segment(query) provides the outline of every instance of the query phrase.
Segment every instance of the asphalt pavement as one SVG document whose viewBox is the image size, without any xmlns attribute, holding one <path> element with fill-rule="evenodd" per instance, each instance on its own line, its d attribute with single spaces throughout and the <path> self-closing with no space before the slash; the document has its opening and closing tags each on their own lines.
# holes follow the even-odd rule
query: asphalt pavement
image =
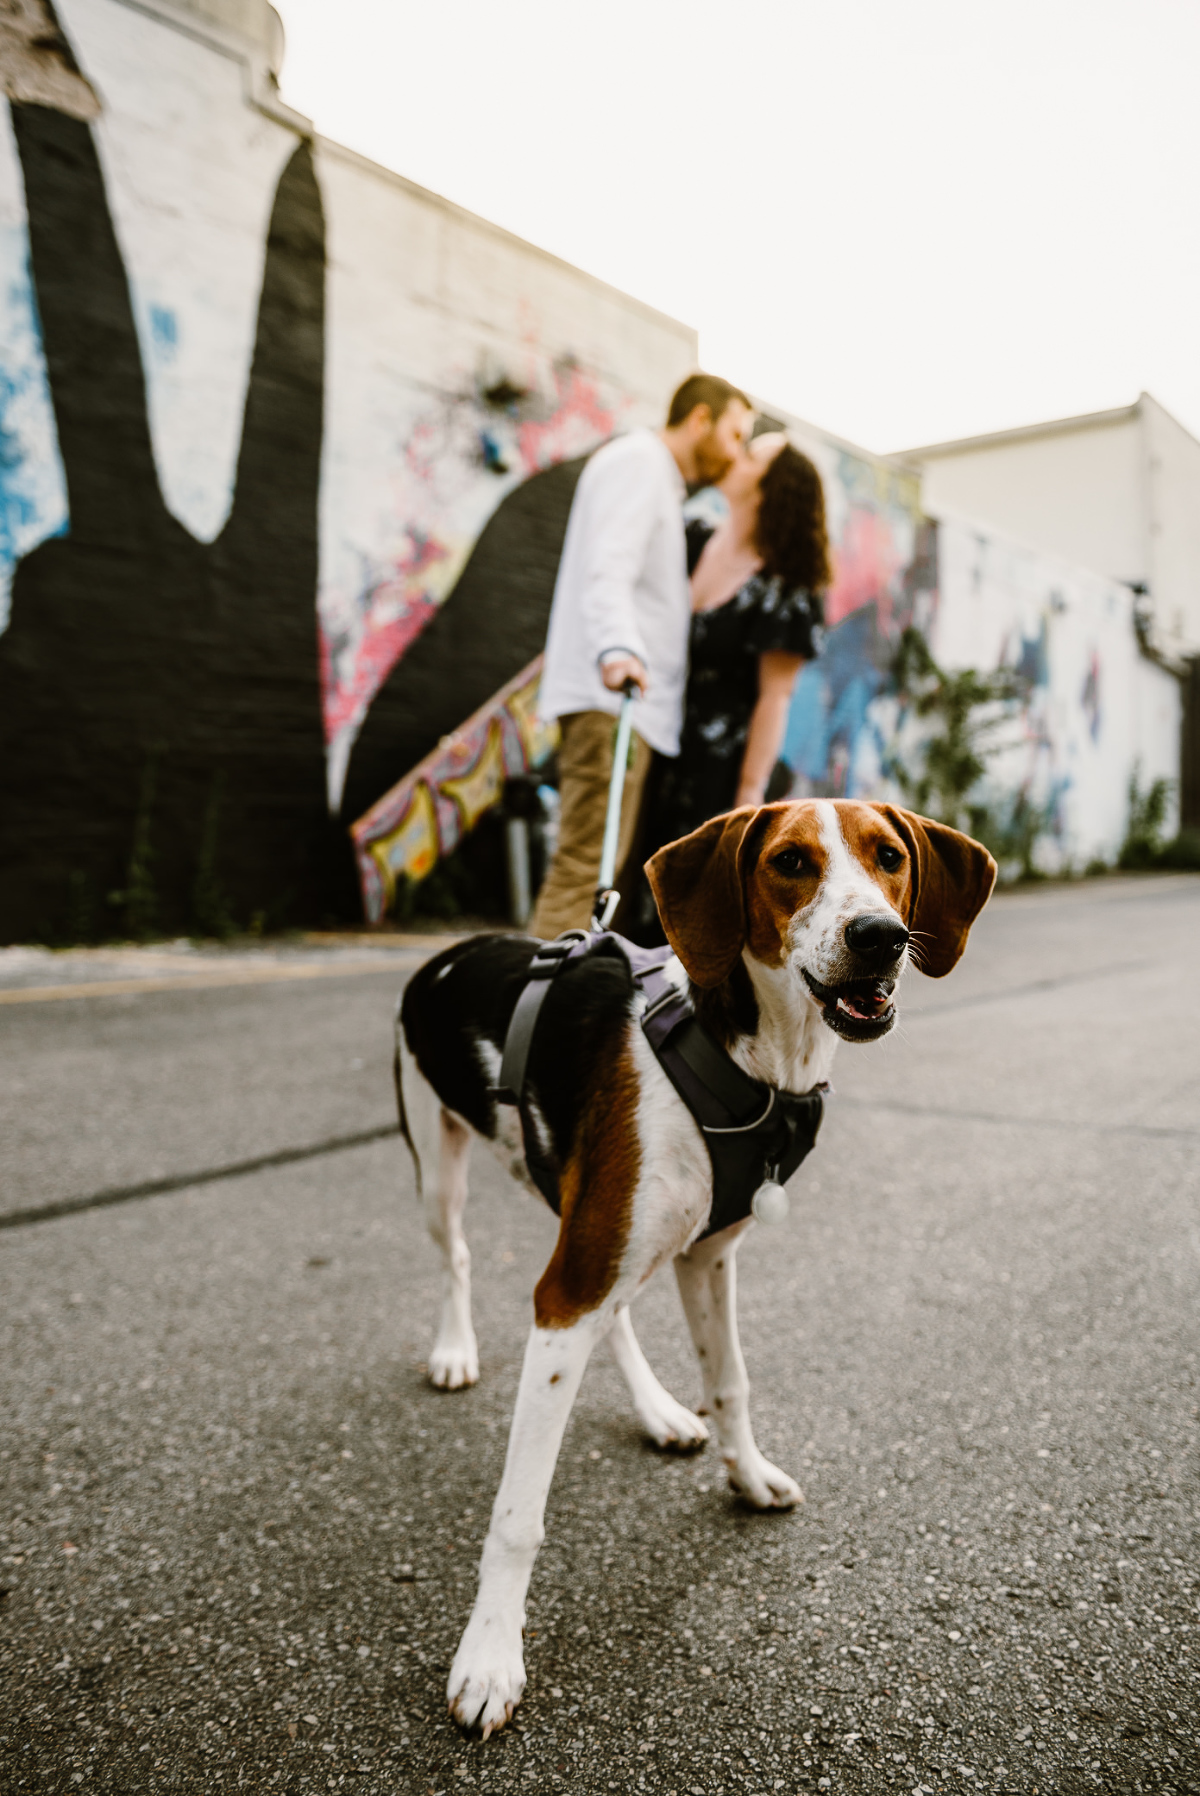
<svg viewBox="0 0 1200 1796">
<path fill-rule="evenodd" d="M 458 1733 L 442 1695 L 498 1478 L 535 1283 L 554 1240 L 554 1218 L 479 1152 L 469 1213 L 483 1382 L 469 1393 L 439 1394 L 424 1379 L 439 1285 L 404 1149 L 391 1130 L 390 1011 L 421 943 L 317 943 L 198 955 L 183 945 L 113 957 L 0 953 L 0 1085 L 4 1136 L 0 1231 L 0 1791 L 645 1792 L 650 1796 L 814 1791 L 1200 1792 L 1200 1484 L 1197 1479 L 1200 1096 L 1200 879 L 1176 876 L 1050 887 L 996 898 L 949 980 L 908 979 L 899 1030 L 877 1047 L 840 1046 L 822 1143 L 793 1183 L 790 1222 L 752 1235 L 741 1253 L 742 1332 L 759 1443 L 806 1491 L 792 1515 L 757 1517 L 736 1505 L 713 1453 L 673 1459 L 639 1441 L 616 1368 L 597 1355 L 566 1436 L 528 1605 L 528 1691 L 514 1726 L 484 1745 Z M 662 1380 L 685 1402 L 699 1387 L 672 1283 L 660 1278 L 635 1306 L 640 1339 Z"/>
</svg>

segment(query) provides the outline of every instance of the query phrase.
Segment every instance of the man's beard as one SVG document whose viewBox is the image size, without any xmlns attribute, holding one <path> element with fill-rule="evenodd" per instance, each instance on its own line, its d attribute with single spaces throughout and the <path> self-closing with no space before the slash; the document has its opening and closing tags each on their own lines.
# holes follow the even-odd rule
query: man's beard
<svg viewBox="0 0 1200 1796">
<path fill-rule="evenodd" d="M 716 445 L 715 432 L 697 443 L 695 454 L 695 461 L 698 483 L 702 485 L 715 484 L 723 478 L 732 465 L 732 459 Z"/>
</svg>

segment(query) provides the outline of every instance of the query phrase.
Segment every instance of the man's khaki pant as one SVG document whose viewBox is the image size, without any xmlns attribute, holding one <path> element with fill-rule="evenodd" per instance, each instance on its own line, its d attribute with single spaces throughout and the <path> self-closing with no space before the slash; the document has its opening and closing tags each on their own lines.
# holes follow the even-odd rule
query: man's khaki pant
<svg viewBox="0 0 1200 1796">
<path fill-rule="evenodd" d="M 548 940 L 571 928 L 586 928 L 591 918 L 598 878 L 615 741 L 617 718 L 601 710 L 571 714 L 560 719 L 560 818 L 557 850 L 540 891 L 528 928 L 531 935 Z M 653 751 L 635 732 L 632 737 L 631 765 L 625 776 L 616 862 L 616 884 L 631 847 Z"/>
</svg>

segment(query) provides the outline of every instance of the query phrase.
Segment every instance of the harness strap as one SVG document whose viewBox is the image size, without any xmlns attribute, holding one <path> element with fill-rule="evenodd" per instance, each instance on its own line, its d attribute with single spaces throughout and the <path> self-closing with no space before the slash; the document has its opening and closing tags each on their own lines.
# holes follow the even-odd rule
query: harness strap
<svg viewBox="0 0 1200 1796">
<path fill-rule="evenodd" d="M 497 1102 L 520 1107 L 523 1101 L 527 1064 L 538 1017 L 552 980 L 570 960 L 577 958 L 593 939 L 586 931 L 576 929 L 540 946 L 526 974 L 528 982 L 522 990 L 508 1028 L 497 1085 L 490 1092 Z"/>
<path fill-rule="evenodd" d="M 616 936 L 576 930 L 538 946 L 507 1030 L 497 1085 L 490 1090 L 494 1100 L 519 1108 L 529 1175 L 556 1214 L 561 1210 L 557 1160 L 543 1119 L 535 1114 L 526 1091 L 527 1066 L 538 1017 L 552 980 L 570 963 L 611 942 L 621 952 L 645 1001 L 640 1024 L 653 1053 L 705 1136 L 714 1173 L 712 1209 L 705 1235 L 713 1234 L 748 1215 L 754 1190 L 766 1175 L 784 1181 L 812 1149 L 823 1116 L 823 1086 L 803 1095 L 779 1091 L 744 1072 L 714 1040 L 695 1015 L 689 995 L 666 976 L 665 965 L 673 957 L 670 947 L 644 950 Z"/>
<path fill-rule="evenodd" d="M 694 1014 L 690 998 L 667 977 L 661 965 L 640 976 L 635 966 L 633 975 L 649 1001 L 640 1021 L 650 1044 L 660 1059 L 669 1041 L 672 1051 L 680 1056 L 697 1081 L 697 1094 L 703 1108 L 692 1112 L 705 1120 L 705 1111 L 712 1111 L 714 1098 L 724 1114 L 711 1116 L 712 1126 L 739 1126 L 763 1115 L 763 1085 L 742 1070 L 716 1043 Z"/>
<path fill-rule="evenodd" d="M 753 1194 L 763 1178 L 785 1181 L 813 1148 L 823 1115 L 823 1085 L 806 1094 L 787 1093 L 757 1080 L 736 1064 L 696 1017 L 690 997 L 665 975 L 671 950 L 644 951 L 622 943 L 638 985 L 647 1000 L 640 1022 L 647 1040 L 668 1078 L 700 1127 L 706 1142 L 713 1170 L 712 1206 L 704 1235 L 712 1235 L 750 1215 Z"/>
</svg>

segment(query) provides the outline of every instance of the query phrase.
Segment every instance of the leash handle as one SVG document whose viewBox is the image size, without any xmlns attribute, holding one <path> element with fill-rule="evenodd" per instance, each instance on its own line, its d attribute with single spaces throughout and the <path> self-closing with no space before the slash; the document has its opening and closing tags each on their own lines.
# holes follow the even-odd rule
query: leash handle
<svg viewBox="0 0 1200 1796">
<path fill-rule="evenodd" d="M 595 932 L 606 929 L 619 901 L 619 895 L 613 888 L 621 814 L 622 796 L 633 719 L 632 714 L 638 688 L 628 680 L 623 687 L 624 697 L 619 714 L 597 889 L 591 926 Z"/>
</svg>

